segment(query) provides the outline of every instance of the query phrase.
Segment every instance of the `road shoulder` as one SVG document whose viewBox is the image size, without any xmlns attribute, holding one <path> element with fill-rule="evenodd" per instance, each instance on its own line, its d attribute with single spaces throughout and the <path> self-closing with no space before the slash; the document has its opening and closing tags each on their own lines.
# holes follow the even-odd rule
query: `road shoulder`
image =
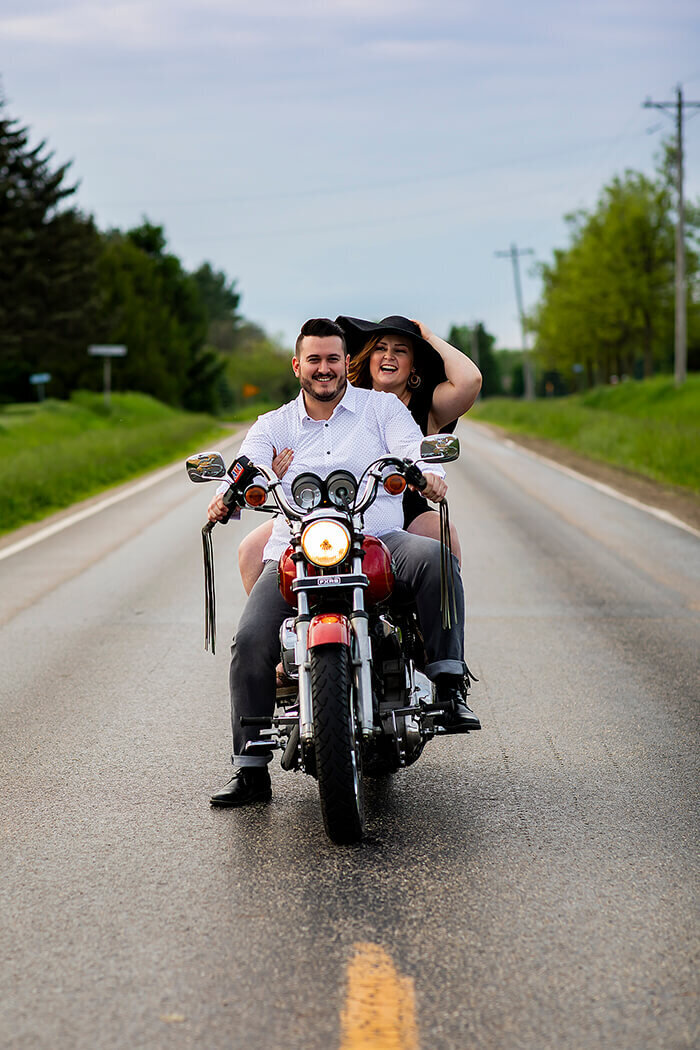
<svg viewBox="0 0 700 1050">
<path fill-rule="evenodd" d="M 155 483 L 162 478 L 166 478 L 179 467 L 184 471 L 184 459 L 180 456 L 171 463 L 159 466 L 135 475 L 124 481 L 105 488 L 89 497 L 61 509 L 38 520 L 19 527 L 0 536 L 0 554 L 4 549 L 21 544 L 37 534 L 56 531 L 64 520 L 68 525 L 75 519 L 87 516 L 93 508 L 100 510 L 102 503 L 106 506 L 110 503 L 117 502 L 135 492 L 146 482 L 151 481 Z M 227 449 L 241 439 L 243 434 L 249 427 L 250 423 L 243 423 L 231 428 L 230 436 L 221 439 L 217 445 L 222 449 Z"/>
<path fill-rule="evenodd" d="M 527 449 L 612 488 L 640 502 L 671 514 L 695 529 L 700 529 L 700 496 L 686 490 L 651 480 L 630 471 L 592 460 L 553 442 L 512 432 L 493 424 L 468 420 L 468 425 L 483 429 L 498 440 L 509 440 Z"/>
</svg>

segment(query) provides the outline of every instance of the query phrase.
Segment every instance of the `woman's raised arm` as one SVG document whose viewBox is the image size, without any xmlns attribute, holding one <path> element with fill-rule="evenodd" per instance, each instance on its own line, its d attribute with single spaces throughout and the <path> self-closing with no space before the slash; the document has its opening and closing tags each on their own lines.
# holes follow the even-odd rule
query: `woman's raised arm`
<svg viewBox="0 0 700 1050">
<path fill-rule="evenodd" d="M 436 431 L 461 416 L 472 406 L 478 395 L 482 382 L 481 372 L 468 356 L 435 334 L 421 321 L 412 319 L 419 328 L 422 337 L 435 349 L 442 359 L 447 379 L 438 385 L 433 393 L 429 422 L 431 427 Z"/>
</svg>

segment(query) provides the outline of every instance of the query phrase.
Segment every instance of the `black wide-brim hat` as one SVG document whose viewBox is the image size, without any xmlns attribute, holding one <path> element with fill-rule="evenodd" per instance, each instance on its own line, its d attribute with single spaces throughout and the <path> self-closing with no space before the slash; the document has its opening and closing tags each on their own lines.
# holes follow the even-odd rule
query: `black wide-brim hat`
<svg viewBox="0 0 700 1050">
<path fill-rule="evenodd" d="M 415 367 L 428 389 L 432 390 L 440 383 L 446 380 L 444 365 L 439 353 L 421 336 L 419 326 L 407 318 L 399 315 L 391 315 L 378 322 L 374 322 L 346 316 L 338 316 L 335 323 L 339 325 L 344 332 L 348 354 L 353 357 L 362 350 L 369 338 L 375 335 L 387 333 L 409 336 L 415 349 L 414 360 Z"/>
</svg>

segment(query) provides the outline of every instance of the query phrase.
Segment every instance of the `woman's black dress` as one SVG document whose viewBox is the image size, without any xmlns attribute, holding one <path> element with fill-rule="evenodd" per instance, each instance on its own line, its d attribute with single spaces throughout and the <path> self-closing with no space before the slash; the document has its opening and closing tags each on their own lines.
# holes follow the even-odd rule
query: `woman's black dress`
<svg viewBox="0 0 700 1050">
<path fill-rule="evenodd" d="M 421 514 L 427 511 L 438 512 L 420 493 L 407 487 L 403 497 L 404 525 L 405 530 Z M 408 407 L 424 435 L 428 434 L 429 415 L 432 402 L 432 391 L 424 392 L 420 389 L 412 394 Z M 452 433 L 458 420 L 454 420 L 441 428 L 440 433 Z"/>
</svg>

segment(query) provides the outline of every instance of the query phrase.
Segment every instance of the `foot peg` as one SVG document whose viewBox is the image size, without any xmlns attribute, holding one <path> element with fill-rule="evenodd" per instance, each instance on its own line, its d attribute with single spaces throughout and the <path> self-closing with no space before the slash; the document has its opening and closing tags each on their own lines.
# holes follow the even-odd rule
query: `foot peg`
<svg viewBox="0 0 700 1050">
<path fill-rule="evenodd" d="M 281 748 L 279 737 L 275 729 L 261 729 L 260 739 L 247 742 L 244 750 L 246 754 L 266 753 L 272 750 Z"/>
</svg>

